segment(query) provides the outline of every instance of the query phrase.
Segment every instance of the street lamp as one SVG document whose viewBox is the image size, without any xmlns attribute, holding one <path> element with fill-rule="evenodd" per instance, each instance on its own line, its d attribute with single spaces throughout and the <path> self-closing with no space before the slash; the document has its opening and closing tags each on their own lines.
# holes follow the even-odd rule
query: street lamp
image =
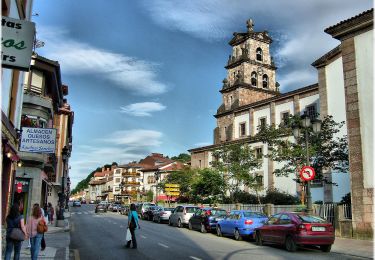
<svg viewBox="0 0 375 260">
<path fill-rule="evenodd" d="M 65 180 L 66 165 L 69 155 L 69 149 L 65 146 L 64 145 L 61 155 L 62 155 L 63 167 L 62 178 L 61 191 L 59 194 L 59 214 L 58 219 L 60 220 L 64 220 L 64 209 L 65 195 L 64 178 Z"/>
<path fill-rule="evenodd" d="M 156 182 L 155 189 L 156 196 L 155 199 L 155 204 L 157 204 L 158 194 L 158 188 L 157 184 L 158 186 L 158 181 L 160 177 L 160 173 L 159 169 L 154 173 Z"/>
<path fill-rule="evenodd" d="M 306 153 L 306 166 L 310 166 L 309 144 L 309 129 L 312 125 L 313 132 L 318 134 L 321 130 L 321 121 L 317 119 L 315 119 L 311 120 L 309 116 L 305 114 L 301 117 L 301 123 L 300 125 L 296 124 L 292 126 L 293 134 L 296 139 L 300 138 L 303 134 L 305 135 Z M 310 181 L 307 181 L 306 184 L 307 209 L 307 213 L 310 214 L 312 213 L 312 206 L 311 189 L 311 185 Z"/>
</svg>

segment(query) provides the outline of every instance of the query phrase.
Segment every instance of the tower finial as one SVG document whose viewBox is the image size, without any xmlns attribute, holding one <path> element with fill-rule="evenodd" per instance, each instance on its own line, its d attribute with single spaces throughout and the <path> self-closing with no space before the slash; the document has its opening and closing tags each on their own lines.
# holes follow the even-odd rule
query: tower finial
<svg viewBox="0 0 375 260">
<path fill-rule="evenodd" d="M 248 19 L 246 23 L 247 25 L 248 32 L 252 32 L 253 30 L 253 28 L 254 24 L 252 19 L 249 19 L 249 21 Z"/>
</svg>

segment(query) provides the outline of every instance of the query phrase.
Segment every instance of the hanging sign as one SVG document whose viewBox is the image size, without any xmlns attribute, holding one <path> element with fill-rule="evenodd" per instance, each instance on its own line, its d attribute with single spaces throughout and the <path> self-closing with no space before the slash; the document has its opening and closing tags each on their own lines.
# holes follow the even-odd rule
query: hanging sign
<svg viewBox="0 0 375 260">
<path fill-rule="evenodd" d="M 38 128 L 22 127 L 22 132 L 20 146 L 20 151 L 24 152 L 43 153 L 55 153 L 56 139 L 56 129 L 46 128 Z"/>
<path fill-rule="evenodd" d="M 305 166 L 300 170 L 300 174 L 301 178 L 305 181 L 310 181 L 314 179 L 315 177 L 315 171 L 313 167 L 309 166 Z"/>
<path fill-rule="evenodd" d="M 22 188 L 23 188 L 22 182 L 18 182 L 16 185 L 16 191 L 17 193 L 21 193 L 22 192 Z"/>
<path fill-rule="evenodd" d="M 2 58 L 2 67 L 14 68 L 20 70 L 28 71 L 30 66 L 32 52 L 33 48 L 33 44 L 35 35 L 35 23 L 28 21 L 16 19 L 8 17 L 2 16 L 2 38 L 1 42 Z"/>
</svg>

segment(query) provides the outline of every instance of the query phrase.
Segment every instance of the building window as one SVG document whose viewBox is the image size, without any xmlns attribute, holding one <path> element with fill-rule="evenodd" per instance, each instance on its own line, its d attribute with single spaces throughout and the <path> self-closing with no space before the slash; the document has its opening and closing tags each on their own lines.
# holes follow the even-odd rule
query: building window
<svg viewBox="0 0 375 260">
<path fill-rule="evenodd" d="M 285 112 L 281 113 L 281 124 L 279 125 L 284 126 L 288 126 L 289 118 L 289 112 Z"/>
<path fill-rule="evenodd" d="M 268 77 L 265 73 L 263 76 L 262 82 L 263 84 L 263 88 L 268 88 Z"/>
<path fill-rule="evenodd" d="M 230 107 L 233 103 L 233 96 L 230 96 L 230 105 L 229 103 Z"/>
<path fill-rule="evenodd" d="M 257 74 L 254 70 L 251 74 L 251 82 L 252 86 L 257 86 Z"/>
<path fill-rule="evenodd" d="M 48 196 L 52 196 L 52 187 L 49 187 L 48 185 L 47 190 Z"/>
<path fill-rule="evenodd" d="M 263 61 L 263 52 L 261 48 L 257 48 L 256 51 L 256 60 L 259 61 Z"/>
<path fill-rule="evenodd" d="M 202 160 L 199 160 L 199 168 L 202 168 Z"/>
<path fill-rule="evenodd" d="M 305 113 L 311 120 L 316 118 L 317 116 L 316 107 L 314 103 L 313 105 L 307 106 L 305 110 Z"/>
<path fill-rule="evenodd" d="M 48 126 L 47 121 L 44 119 L 36 116 L 26 115 L 22 115 L 21 120 L 21 126 L 24 127 L 44 128 L 47 128 Z"/>
<path fill-rule="evenodd" d="M 262 129 L 266 127 L 266 118 L 264 117 L 262 118 L 260 118 L 259 121 L 259 127 Z"/>
<path fill-rule="evenodd" d="M 239 134 L 241 138 L 242 137 L 246 135 L 246 123 L 240 123 L 239 126 L 239 132 L 240 130 Z"/>
<path fill-rule="evenodd" d="M 263 174 L 262 172 L 259 172 L 254 174 L 255 183 L 260 186 L 263 186 L 264 185 Z"/>
<path fill-rule="evenodd" d="M 255 154 L 257 159 L 261 159 L 263 156 L 263 151 L 262 147 L 257 147 L 255 150 Z"/>
<path fill-rule="evenodd" d="M 116 183 L 120 183 L 121 182 L 121 178 L 116 178 L 115 181 Z"/>
</svg>

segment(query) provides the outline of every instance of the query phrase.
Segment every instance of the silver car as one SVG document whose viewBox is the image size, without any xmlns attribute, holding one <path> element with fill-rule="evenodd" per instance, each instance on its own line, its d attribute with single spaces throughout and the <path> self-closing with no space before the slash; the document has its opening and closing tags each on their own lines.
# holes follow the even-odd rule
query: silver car
<svg viewBox="0 0 375 260">
<path fill-rule="evenodd" d="M 169 225 L 173 226 L 178 225 L 176 226 L 180 228 L 184 225 L 188 225 L 189 220 L 197 209 L 200 207 L 188 205 L 182 205 L 176 207 L 169 218 Z"/>
<path fill-rule="evenodd" d="M 175 208 L 165 208 L 161 207 L 154 213 L 153 220 L 155 222 L 156 222 L 160 223 L 165 221 L 166 222 L 168 221 L 171 214 L 174 209 Z"/>
</svg>

